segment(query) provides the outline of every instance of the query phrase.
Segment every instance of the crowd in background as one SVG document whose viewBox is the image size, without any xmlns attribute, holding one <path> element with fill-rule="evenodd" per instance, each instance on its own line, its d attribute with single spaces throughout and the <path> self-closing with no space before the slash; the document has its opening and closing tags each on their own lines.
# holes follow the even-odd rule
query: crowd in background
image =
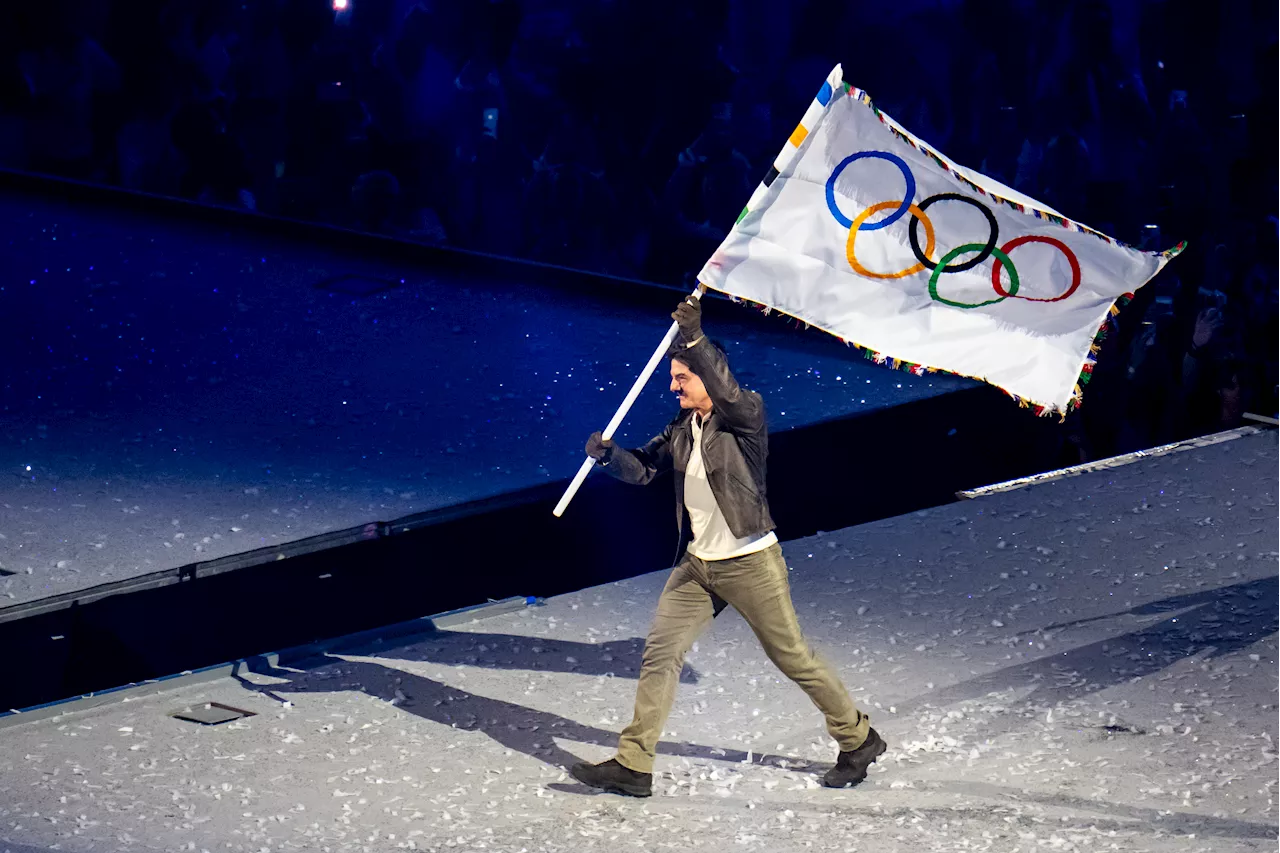
<svg viewBox="0 0 1280 853">
<path fill-rule="evenodd" d="M 631 277 L 686 284 L 717 245 L 835 61 L 887 112 L 943 152 L 1102 231 L 1149 250 L 1188 240 L 1191 248 L 1140 294 L 1109 337 L 1085 407 L 1072 420 L 1073 452 L 1085 459 L 1238 424 L 1245 410 L 1275 415 L 1277 405 L 1277 28 L 1274 2 L 1207 4 L 1167 0 L 902 0 L 898 3 L 724 0 L 46 0 L 7 9 L 0 31 L 0 166 L 63 176 Z"/>
</svg>

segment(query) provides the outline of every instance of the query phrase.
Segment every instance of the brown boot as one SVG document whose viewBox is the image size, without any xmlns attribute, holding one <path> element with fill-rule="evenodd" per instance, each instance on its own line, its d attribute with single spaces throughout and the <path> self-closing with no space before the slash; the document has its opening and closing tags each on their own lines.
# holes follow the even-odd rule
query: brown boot
<svg viewBox="0 0 1280 853">
<path fill-rule="evenodd" d="M 625 767 L 614 758 L 599 764 L 578 763 L 571 768 L 570 773 L 575 779 L 589 786 L 613 793 L 636 797 L 649 797 L 652 793 L 652 774 L 633 771 Z"/>
<path fill-rule="evenodd" d="M 823 781 L 825 786 L 835 788 L 850 787 L 859 783 L 866 778 L 870 764 L 874 763 L 878 757 L 886 751 L 887 747 L 885 743 L 874 729 L 869 729 L 866 740 L 854 751 L 841 751 L 835 766 L 825 774 Z"/>
</svg>

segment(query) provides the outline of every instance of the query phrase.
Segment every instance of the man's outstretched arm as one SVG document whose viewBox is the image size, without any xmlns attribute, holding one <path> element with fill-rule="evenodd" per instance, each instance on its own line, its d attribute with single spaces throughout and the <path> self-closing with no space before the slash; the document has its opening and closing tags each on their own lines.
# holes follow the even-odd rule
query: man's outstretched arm
<svg viewBox="0 0 1280 853">
<path fill-rule="evenodd" d="M 604 441 L 600 432 L 593 433 L 586 445 L 587 454 L 596 459 L 609 474 L 624 482 L 637 485 L 645 485 L 672 467 L 672 458 L 670 442 L 674 427 L 674 421 L 641 448 L 629 450 L 620 447 L 611 440 Z"/>
</svg>

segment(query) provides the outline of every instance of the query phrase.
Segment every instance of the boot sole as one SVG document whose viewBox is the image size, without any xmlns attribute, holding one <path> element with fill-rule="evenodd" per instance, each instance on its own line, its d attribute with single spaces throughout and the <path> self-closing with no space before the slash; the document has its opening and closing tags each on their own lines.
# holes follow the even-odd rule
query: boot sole
<svg viewBox="0 0 1280 853">
<path fill-rule="evenodd" d="M 857 785 L 866 779 L 868 770 L 871 764 L 875 763 L 879 756 L 883 755 L 887 750 L 887 744 L 882 740 L 861 776 L 856 779 L 845 782 L 841 784 L 829 784 L 824 776 L 823 782 L 824 786 L 836 789 L 850 788 Z"/>
<path fill-rule="evenodd" d="M 577 773 L 576 768 L 572 768 L 569 773 L 578 781 L 597 790 L 638 798 L 645 798 L 653 795 L 651 790 L 623 784 L 603 783 L 587 779 Z"/>
</svg>

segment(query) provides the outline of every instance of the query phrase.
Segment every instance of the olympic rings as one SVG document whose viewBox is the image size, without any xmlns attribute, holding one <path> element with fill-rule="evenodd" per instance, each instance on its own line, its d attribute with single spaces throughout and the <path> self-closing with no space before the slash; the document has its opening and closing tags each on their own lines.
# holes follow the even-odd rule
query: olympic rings
<svg viewBox="0 0 1280 853">
<path fill-rule="evenodd" d="M 862 151 L 849 156 L 838 164 L 826 182 L 825 192 L 827 204 L 834 217 L 843 227 L 852 228 L 852 222 L 837 206 L 835 196 L 835 183 L 844 168 L 856 161 L 865 158 L 876 158 L 886 160 L 898 167 L 904 176 L 906 184 L 903 200 L 893 214 L 878 222 L 860 226 L 861 230 L 869 231 L 882 229 L 895 222 L 907 213 L 916 189 L 914 177 L 907 164 L 900 158 L 890 153 L 881 151 Z"/>
<path fill-rule="evenodd" d="M 949 267 L 943 262 L 942 271 L 950 273 L 967 271 L 978 265 L 991 256 L 998 242 L 998 225 L 994 215 L 986 206 L 971 198 L 955 193 L 943 193 L 929 197 L 920 203 L 919 208 L 923 211 L 937 201 L 960 201 L 976 207 L 986 218 L 991 232 L 989 239 L 977 256 L 964 263 Z M 918 261 L 925 267 L 935 271 L 936 265 L 928 259 L 929 250 L 921 252 L 918 239 L 917 222 L 922 221 L 918 217 L 911 220 L 909 233 L 910 245 Z"/>
<path fill-rule="evenodd" d="M 916 189 L 916 181 L 907 163 L 894 154 L 883 151 L 863 151 L 848 156 L 836 166 L 825 185 L 826 203 L 835 220 L 850 231 L 846 245 L 846 255 L 853 272 L 874 279 L 897 279 L 917 274 L 927 269 L 932 271 L 927 287 L 932 300 L 952 307 L 970 309 L 997 304 L 1008 298 L 1023 299 L 1030 302 L 1051 303 L 1068 299 L 1080 287 L 1082 275 L 1079 259 L 1063 242 L 1055 238 L 1033 234 L 1016 237 L 998 248 L 999 228 L 994 212 L 979 200 L 957 193 L 942 193 L 931 196 L 917 204 L 911 203 Z M 851 220 L 837 206 L 835 192 L 836 181 L 845 168 L 856 161 L 867 158 L 880 159 L 893 164 L 902 172 L 906 183 L 906 190 L 901 201 L 884 201 L 869 206 Z M 1008 254 L 1018 247 L 1032 242 L 1045 244 L 1060 250 L 1070 266 L 1072 277 L 1068 288 L 1057 296 L 1044 298 L 1019 295 L 1020 277 Z M 942 201 L 956 201 L 975 206 L 987 221 L 991 232 L 986 243 L 967 243 L 950 250 L 936 263 L 930 259 L 936 244 L 935 227 L 925 211 L 933 204 Z M 884 273 L 872 272 L 861 265 L 855 254 L 855 243 L 858 232 L 885 229 L 909 213 L 911 217 L 908 230 L 909 244 L 918 264 L 896 272 Z M 994 258 L 990 277 L 997 298 L 980 302 L 968 303 L 942 298 L 937 291 L 941 274 L 966 272 L 990 258 Z M 893 209 L 885 219 L 869 224 L 867 220 L 874 214 Z M 1007 267 L 1010 280 L 1008 289 L 1001 282 L 1001 271 Z M 976 253 L 968 261 L 952 264 L 953 260 L 966 253 Z M 920 246 L 918 228 L 922 223 L 925 230 L 925 247 Z"/>
<path fill-rule="evenodd" d="M 870 278 L 883 279 L 895 279 L 922 272 L 926 267 L 920 263 L 895 273 L 875 273 L 864 268 L 858 261 L 855 254 L 855 244 L 856 236 L 861 229 L 862 223 L 870 216 L 881 211 L 899 206 L 899 202 L 887 201 L 873 205 L 862 212 L 851 224 L 846 249 L 847 257 L 852 268 L 856 273 Z M 908 209 L 912 216 L 913 234 L 916 221 L 923 222 L 926 236 L 925 255 L 931 254 L 935 246 L 935 233 L 931 222 L 920 207 L 910 203 Z"/>
<path fill-rule="evenodd" d="M 1009 266 L 1011 281 L 1016 282 L 1017 278 L 1015 269 L 1006 255 L 1018 246 L 1032 242 L 1044 243 L 1059 249 L 1067 259 L 1072 271 L 1072 282 L 1066 291 L 1059 296 L 1050 298 L 1018 297 L 1033 302 L 1057 302 L 1070 297 L 1078 288 L 1081 282 L 1081 269 L 1077 258 L 1067 246 L 1055 238 L 1037 235 L 1024 235 L 1008 242 L 1002 249 L 1003 258 L 998 254 L 992 269 L 992 282 L 996 293 L 1002 296 L 1015 296 L 1017 288 L 1015 283 L 1011 292 L 1006 293 L 1000 281 L 1001 262 Z"/>
<path fill-rule="evenodd" d="M 995 299 L 976 303 L 964 303 L 945 299 L 938 295 L 937 282 L 941 274 L 946 271 L 946 264 L 953 258 L 963 253 L 973 251 L 984 252 L 988 249 L 981 244 L 972 243 L 959 246 L 947 253 L 934 269 L 929 282 L 929 294 L 934 300 L 953 307 L 971 309 L 999 303 L 1010 297 L 1015 297 L 1019 288 L 1019 281 L 1016 269 L 1003 250 L 991 248 L 990 253 L 1007 266 L 1010 274 L 1010 286 L 1008 292 L 998 291 L 1002 294 Z"/>
</svg>

